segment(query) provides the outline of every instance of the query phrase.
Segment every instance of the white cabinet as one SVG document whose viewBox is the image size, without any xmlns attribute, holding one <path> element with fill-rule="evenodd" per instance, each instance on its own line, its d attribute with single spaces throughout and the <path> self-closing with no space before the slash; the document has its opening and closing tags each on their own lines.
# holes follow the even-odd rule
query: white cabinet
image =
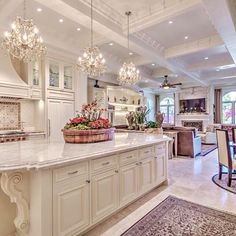
<svg viewBox="0 0 236 236">
<path fill-rule="evenodd" d="M 167 176 L 167 172 L 166 153 L 166 144 L 164 143 L 159 143 L 161 144 L 155 145 L 155 150 L 154 167 L 154 181 L 155 185 L 157 185 L 161 183 L 166 180 Z"/>
<path fill-rule="evenodd" d="M 62 140 L 62 135 L 61 128 L 62 130 L 64 126 L 69 120 L 71 118 L 74 116 L 74 102 L 72 101 L 68 101 L 52 99 L 49 99 L 48 102 L 48 135 L 51 140 L 58 140 L 58 139 L 60 136 Z"/>
<path fill-rule="evenodd" d="M 160 144 L 147 147 L 114 155 L 107 156 L 86 161 L 53 170 L 53 236 L 72 236 L 79 235 L 83 232 L 103 219 L 131 202 L 166 180 L 167 176 L 166 162 L 167 156 L 165 143 Z M 58 112 L 60 104 L 53 100 L 52 106 L 55 110 L 51 112 Z"/>
<path fill-rule="evenodd" d="M 155 155 L 154 162 L 154 171 L 155 175 L 154 180 L 155 184 L 159 184 L 164 181 L 165 181 L 166 177 L 166 162 L 165 153 L 161 153 L 163 154 L 160 154 L 156 156 Z"/>
<path fill-rule="evenodd" d="M 149 190 L 153 187 L 154 174 L 153 163 L 153 157 L 150 157 L 143 160 L 139 163 L 139 194 L 141 194 L 141 195 Z"/>
<path fill-rule="evenodd" d="M 93 175 L 91 183 L 92 183 L 92 223 L 96 223 L 116 210 L 118 206 L 119 186 L 118 181 L 119 178 L 117 170 L 112 170 L 102 173 Z"/>
<path fill-rule="evenodd" d="M 123 206 L 135 199 L 138 195 L 138 163 L 132 163 L 134 164 L 129 164 L 124 166 L 120 168 L 120 184 L 119 182 L 120 188 L 120 206 Z"/>
<path fill-rule="evenodd" d="M 65 90 L 69 91 L 73 91 L 74 87 L 74 66 L 71 64 L 56 60 L 52 59 L 48 59 L 46 63 L 46 69 L 47 87 L 50 89 L 60 90 L 64 91 Z"/>
<path fill-rule="evenodd" d="M 90 204 L 89 185 L 87 178 L 83 178 L 75 177 L 76 178 L 71 178 L 61 183 L 54 185 L 53 194 L 53 236 L 64 236 L 75 235 L 85 228 L 89 226 L 90 218 L 89 211 L 90 213 Z"/>
</svg>

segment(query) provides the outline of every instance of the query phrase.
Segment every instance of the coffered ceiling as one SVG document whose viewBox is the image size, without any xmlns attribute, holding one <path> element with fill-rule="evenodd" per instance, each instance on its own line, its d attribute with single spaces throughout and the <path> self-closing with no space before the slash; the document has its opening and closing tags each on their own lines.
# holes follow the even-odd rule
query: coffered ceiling
<svg viewBox="0 0 236 236">
<path fill-rule="evenodd" d="M 143 79 L 139 84 L 140 88 L 148 89 L 153 92 L 160 92 L 159 85 L 162 81 L 165 74 L 170 75 L 170 82 L 183 82 L 182 87 L 197 86 L 236 84 L 235 72 L 236 48 L 236 34 L 234 25 L 236 13 L 235 0 L 128 0 L 94 0 L 94 20 L 95 42 L 100 48 L 106 57 L 109 68 L 109 74 L 105 75 L 107 79 L 112 74 L 113 83 L 116 74 L 123 61 L 131 58 L 140 69 Z M 75 60 L 85 47 L 89 45 L 90 35 L 90 0 L 27 0 L 27 15 L 35 20 L 48 47 L 65 51 L 73 56 Z M 0 27 L 1 31 L 8 29 L 10 24 L 17 14 L 22 14 L 23 0 L 0 0 Z M 134 53 L 130 57 L 127 50 L 127 25 L 124 11 L 132 10 L 131 25 L 130 50 Z M 63 22 L 58 21 L 63 18 Z"/>
</svg>

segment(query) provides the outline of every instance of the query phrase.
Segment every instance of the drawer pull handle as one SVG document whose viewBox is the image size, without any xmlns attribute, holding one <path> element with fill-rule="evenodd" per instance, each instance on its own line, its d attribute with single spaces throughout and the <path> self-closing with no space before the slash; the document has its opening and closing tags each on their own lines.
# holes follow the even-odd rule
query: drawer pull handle
<svg viewBox="0 0 236 236">
<path fill-rule="evenodd" d="M 125 157 L 128 159 L 132 158 L 134 156 L 127 156 L 129 157 Z"/>
<path fill-rule="evenodd" d="M 116 170 L 115 169 L 115 173 L 118 173 L 120 171 Z"/>
<path fill-rule="evenodd" d="M 136 165 L 139 165 L 139 163 L 136 163 Z"/>
<path fill-rule="evenodd" d="M 140 166 L 142 163 L 143 162 L 139 162 Z"/>
<path fill-rule="evenodd" d="M 153 157 L 156 158 L 157 158 L 157 156 Z"/>
<path fill-rule="evenodd" d="M 146 154 L 150 152 L 148 151 L 143 152 Z"/>
<path fill-rule="evenodd" d="M 87 183 L 90 183 L 90 180 L 86 180 Z"/>
<path fill-rule="evenodd" d="M 73 175 L 78 173 L 78 170 L 72 172 L 68 172 L 68 175 Z"/>
<path fill-rule="evenodd" d="M 106 162 L 101 164 L 104 166 L 110 164 L 110 162 Z"/>
</svg>

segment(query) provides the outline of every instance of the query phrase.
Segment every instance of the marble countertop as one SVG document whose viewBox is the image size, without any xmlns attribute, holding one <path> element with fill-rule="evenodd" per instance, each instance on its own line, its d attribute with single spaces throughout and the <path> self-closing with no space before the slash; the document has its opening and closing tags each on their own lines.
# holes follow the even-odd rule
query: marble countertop
<svg viewBox="0 0 236 236">
<path fill-rule="evenodd" d="M 51 141 L 47 139 L 34 140 L 30 140 L 17 142 L 1 143 L 0 148 L 1 152 L 0 157 L 0 172 L 7 171 L 25 169 L 29 170 L 33 169 L 48 168 L 58 166 L 67 163 L 71 163 L 93 158 L 97 158 L 102 156 L 109 155 L 142 147 L 169 140 L 168 136 L 140 133 L 115 133 L 115 138 L 111 141 L 88 144 L 72 144 L 64 143 L 64 141 Z"/>
</svg>

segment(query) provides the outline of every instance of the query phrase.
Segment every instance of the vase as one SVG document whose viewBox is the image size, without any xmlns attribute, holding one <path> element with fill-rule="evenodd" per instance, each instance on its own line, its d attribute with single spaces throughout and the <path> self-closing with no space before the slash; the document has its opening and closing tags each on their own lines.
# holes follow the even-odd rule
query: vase
<svg viewBox="0 0 236 236">
<path fill-rule="evenodd" d="M 82 130 L 76 130 L 64 129 L 62 130 L 65 142 L 68 143 L 92 143 L 106 141 L 112 140 L 114 137 L 115 128 L 109 128 L 107 129 L 100 129 Z"/>
</svg>

